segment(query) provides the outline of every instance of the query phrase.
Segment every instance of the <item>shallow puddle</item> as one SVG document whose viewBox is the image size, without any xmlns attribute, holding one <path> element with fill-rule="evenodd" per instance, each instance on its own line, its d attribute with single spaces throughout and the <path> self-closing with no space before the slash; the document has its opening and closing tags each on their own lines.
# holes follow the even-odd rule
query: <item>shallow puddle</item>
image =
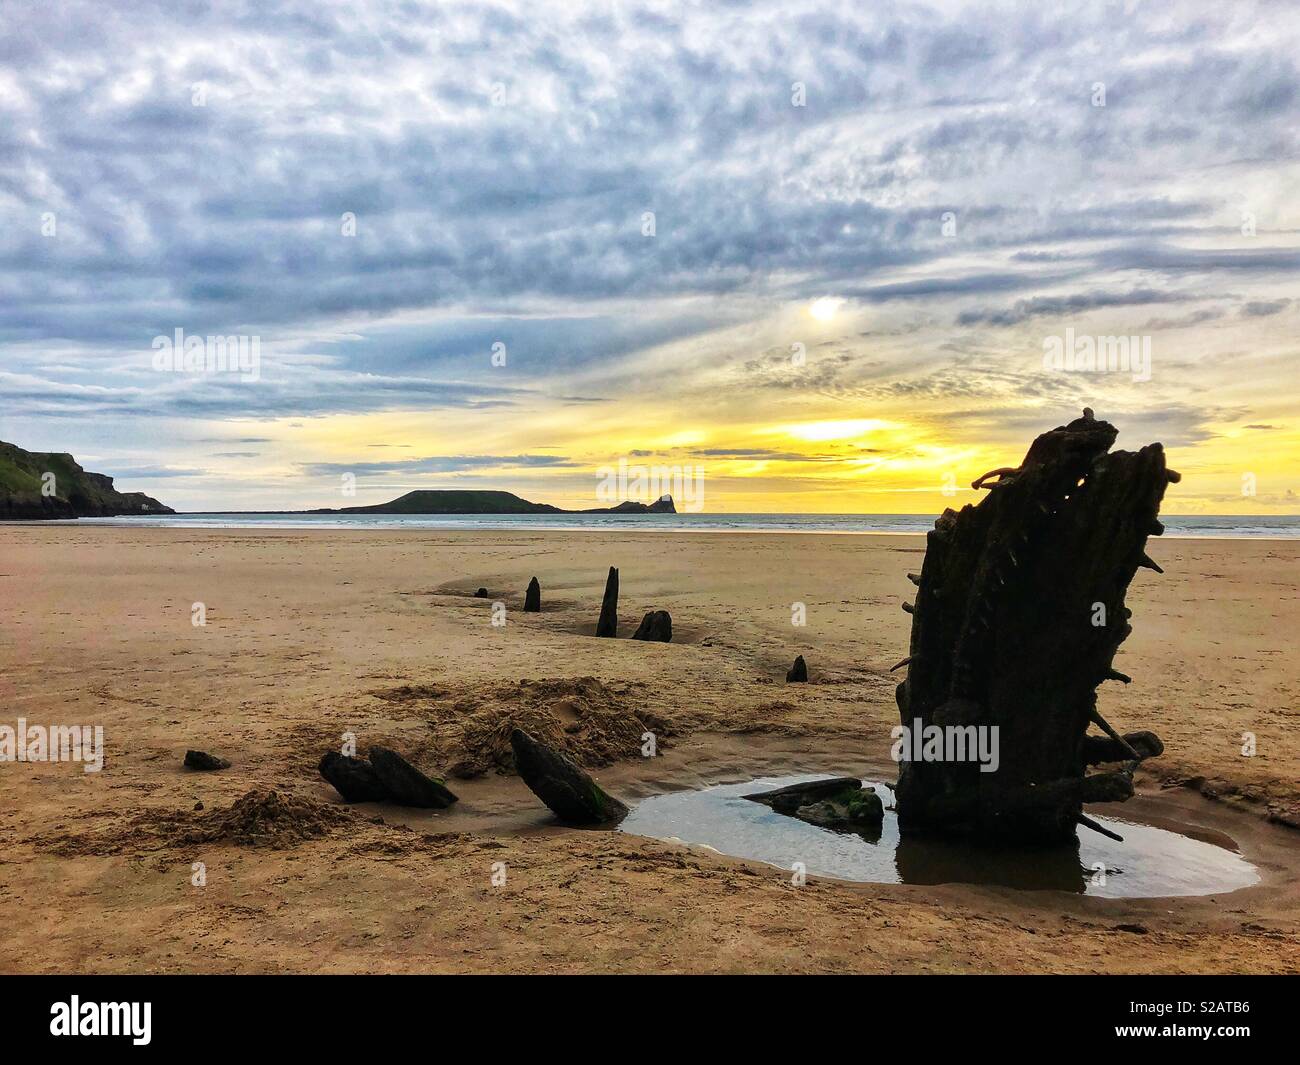
<svg viewBox="0 0 1300 1065">
<path fill-rule="evenodd" d="M 1191 896 L 1225 893 L 1253 885 L 1260 880 L 1257 869 L 1233 849 L 1164 828 L 1115 817 L 1089 815 L 1125 838 L 1122 844 L 1081 828 L 1077 844 L 1050 849 L 991 849 L 927 840 L 900 840 L 890 787 L 872 782 L 887 807 L 879 841 L 819 828 L 745 799 L 743 795 L 823 778 L 824 773 L 767 778 L 651 797 L 641 801 L 619 827 L 623 832 L 708 846 L 728 855 L 762 861 L 789 870 L 800 861 L 808 874 L 861 882 L 923 884 L 976 883 L 1030 890 L 1061 890 L 1112 898 Z"/>
</svg>

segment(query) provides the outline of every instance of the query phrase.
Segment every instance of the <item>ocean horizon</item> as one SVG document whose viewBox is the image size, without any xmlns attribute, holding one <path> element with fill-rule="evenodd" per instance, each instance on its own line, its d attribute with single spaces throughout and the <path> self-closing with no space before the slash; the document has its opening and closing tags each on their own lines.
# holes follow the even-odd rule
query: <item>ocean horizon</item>
<svg viewBox="0 0 1300 1065">
<path fill-rule="evenodd" d="M 789 532 L 855 534 L 923 534 L 934 528 L 935 514 L 694 513 L 625 515 L 597 514 L 467 514 L 455 515 L 264 513 L 252 512 L 194 512 L 170 515 L 85 518 L 40 524 L 111 525 L 219 529 L 370 529 L 570 531 L 743 532 Z M 1160 515 L 1168 537 L 1278 539 L 1300 539 L 1300 515 Z"/>
</svg>

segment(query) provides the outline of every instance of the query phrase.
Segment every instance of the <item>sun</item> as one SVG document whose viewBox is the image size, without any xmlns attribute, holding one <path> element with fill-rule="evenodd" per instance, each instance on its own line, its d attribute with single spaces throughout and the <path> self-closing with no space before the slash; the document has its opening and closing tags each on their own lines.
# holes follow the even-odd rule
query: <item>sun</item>
<svg viewBox="0 0 1300 1065">
<path fill-rule="evenodd" d="M 820 321 L 829 321 L 833 319 L 839 308 L 845 302 L 842 298 L 826 296 L 816 299 L 809 306 L 809 313 L 816 319 Z"/>
<path fill-rule="evenodd" d="M 778 431 L 801 440 L 812 442 L 819 442 L 856 439 L 871 432 L 892 428 L 894 423 L 878 419 L 856 419 L 854 420 L 832 420 L 800 423 L 781 427 Z"/>
</svg>

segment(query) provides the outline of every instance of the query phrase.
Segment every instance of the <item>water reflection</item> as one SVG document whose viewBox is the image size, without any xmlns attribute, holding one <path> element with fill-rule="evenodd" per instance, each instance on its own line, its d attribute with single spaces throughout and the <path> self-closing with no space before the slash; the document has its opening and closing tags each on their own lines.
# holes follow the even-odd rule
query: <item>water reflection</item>
<svg viewBox="0 0 1300 1065">
<path fill-rule="evenodd" d="M 1235 851 L 1165 828 L 1091 814 L 1094 818 L 1125 837 L 1122 843 L 1088 832 L 1073 844 L 1048 849 L 990 848 L 957 842 L 900 837 L 889 788 L 876 784 L 888 809 L 878 839 L 821 829 L 742 798 L 744 794 L 822 778 L 824 773 L 770 778 L 651 797 L 638 804 L 620 827 L 620 831 L 711 846 L 722 853 L 763 861 L 787 870 L 800 861 L 808 873 L 854 881 L 932 885 L 957 882 L 994 885 L 1025 890 L 1057 890 L 1116 898 L 1203 895 L 1233 891 L 1259 882 L 1258 871 Z"/>
</svg>

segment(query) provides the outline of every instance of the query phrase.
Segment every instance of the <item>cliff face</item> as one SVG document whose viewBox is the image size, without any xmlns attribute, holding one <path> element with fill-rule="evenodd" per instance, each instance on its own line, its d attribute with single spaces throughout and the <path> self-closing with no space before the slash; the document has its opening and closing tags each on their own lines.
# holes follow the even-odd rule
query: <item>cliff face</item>
<svg viewBox="0 0 1300 1065">
<path fill-rule="evenodd" d="M 113 478 L 84 470 L 69 453 L 30 453 L 15 445 L 0 441 L 0 519 L 50 519 L 174 513 L 172 509 L 140 492 L 122 493 L 113 488 Z"/>
</svg>

